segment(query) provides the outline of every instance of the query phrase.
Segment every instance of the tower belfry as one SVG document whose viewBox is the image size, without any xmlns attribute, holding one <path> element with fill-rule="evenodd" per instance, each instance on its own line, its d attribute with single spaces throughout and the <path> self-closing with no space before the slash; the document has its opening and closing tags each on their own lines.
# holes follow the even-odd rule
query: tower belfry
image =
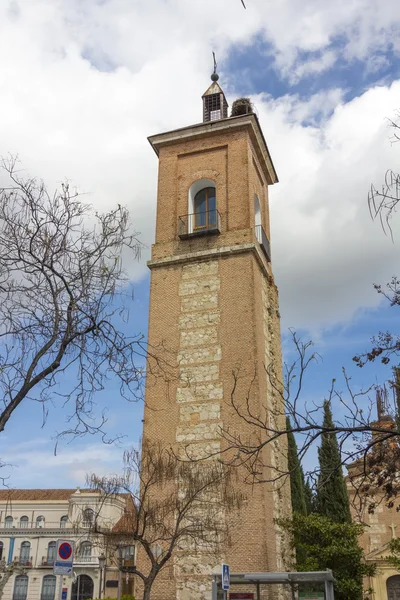
<svg viewBox="0 0 400 600">
<path fill-rule="evenodd" d="M 227 446 L 221 430 L 229 431 L 249 440 L 259 438 L 260 431 L 238 416 L 231 403 L 235 372 L 240 374 L 236 381 L 235 401 L 251 403 L 251 409 L 270 425 L 284 428 L 284 409 L 281 396 L 270 382 L 266 368 L 271 365 L 278 378 L 281 371 L 281 354 L 277 289 L 272 276 L 268 187 L 279 181 L 257 116 L 251 112 L 228 118 L 228 105 L 214 68 L 212 83 L 203 96 L 203 122 L 152 136 L 148 139 L 159 159 L 159 170 L 155 242 L 152 247 L 149 328 L 149 343 L 152 348 L 164 348 L 168 355 L 168 364 L 176 364 L 175 376 L 168 379 L 150 368 L 147 378 L 143 440 L 158 442 L 196 460 L 218 456 Z M 290 493 L 288 484 L 248 486 L 243 482 L 244 474 L 239 468 L 237 484 L 248 497 L 241 510 L 240 518 L 230 525 L 230 545 L 223 549 L 222 559 L 236 572 L 280 571 L 284 568 L 285 539 L 274 520 L 290 512 Z M 165 577 L 155 584 L 154 600 L 211 600 L 211 573 L 220 567 L 220 561 L 203 554 L 192 553 L 183 566 L 166 569 Z M 265 447 L 263 460 L 269 469 L 285 469 L 286 454 L 285 441 L 281 439 Z M 230 524 L 230 514 L 221 515 Z"/>
</svg>

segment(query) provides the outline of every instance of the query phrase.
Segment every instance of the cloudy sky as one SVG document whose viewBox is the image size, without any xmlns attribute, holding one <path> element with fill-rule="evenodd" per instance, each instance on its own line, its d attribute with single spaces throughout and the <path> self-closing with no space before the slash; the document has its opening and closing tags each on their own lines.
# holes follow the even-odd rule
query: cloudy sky
<svg viewBox="0 0 400 600">
<path fill-rule="evenodd" d="M 377 330 L 400 325 L 399 316 L 380 303 L 371 283 L 383 283 L 399 272 L 400 216 L 393 220 L 394 244 L 369 217 L 367 197 L 370 184 L 381 185 L 387 168 L 400 169 L 400 145 L 392 144 L 388 121 L 400 107 L 400 3 L 396 0 L 246 0 L 247 10 L 236 0 L 0 0 L 0 155 L 17 154 L 29 173 L 43 178 L 51 189 L 67 178 L 87 193 L 87 199 L 100 211 L 119 203 L 128 206 L 143 243 L 149 248 L 154 238 L 157 162 L 146 136 L 201 121 L 201 96 L 209 84 L 213 49 L 217 55 L 220 82 L 230 103 L 238 96 L 252 96 L 281 182 L 271 190 L 273 268 L 280 291 L 283 333 L 291 326 L 314 339 L 324 361 L 314 379 L 313 393 L 321 395 L 342 364 L 351 364 L 351 357 L 368 346 L 368 340 Z M 54 409 L 45 427 L 40 429 L 40 407 L 31 404 L 16 412 L 0 442 L 0 455 L 9 463 L 10 485 L 41 486 L 82 484 L 85 472 L 99 465 L 106 471 L 119 469 L 121 446 L 105 446 L 93 438 L 60 445 L 53 457 L 53 438 L 65 413 Z M 121 447 L 137 440 L 141 431 L 141 406 L 124 405 L 112 388 L 98 398 L 99 406 L 109 406 L 109 432 L 122 435 Z M 131 327 L 136 331 L 146 329 L 148 298 L 147 254 L 129 268 L 136 288 Z M 353 375 L 360 385 L 386 376 L 371 370 Z"/>
</svg>

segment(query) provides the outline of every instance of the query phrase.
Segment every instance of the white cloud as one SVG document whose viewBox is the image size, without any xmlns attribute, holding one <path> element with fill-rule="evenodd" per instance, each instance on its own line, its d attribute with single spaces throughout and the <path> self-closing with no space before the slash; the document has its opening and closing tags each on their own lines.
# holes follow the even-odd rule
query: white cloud
<svg viewBox="0 0 400 600">
<path fill-rule="evenodd" d="M 267 99 L 259 108 L 265 131 L 281 182 L 271 190 L 273 262 L 281 299 L 281 309 L 284 325 L 314 329 L 350 318 L 358 307 L 377 305 L 379 298 L 372 288 L 372 282 L 387 282 L 398 269 L 398 245 L 393 245 L 390 238 L 384 236 L 378 224 L 370 219 L 367 202 L 369 183 L 381 184 L 386 169 L 399 167 L 400 147 L 390 144 L 388 130 L 384 115 L 392 115 L 397 104 L 400 90 L 400 81 L 390 86 L 371 89 L 351 102 L 338 104 L 333 114 L 322 120 L 319 126 L 308 127 L 301 124 L 300 120 L 287 120 L 287 98 L 274 102 Z M 393 220 L 395 238 L 400 243 L 400 221 Z M 295 106 L 295 111 L 301 115 L 302 111 Z M 318 102 L 324 103 L 321 95 Z"/>
<path fill-rule="evenodd" d="M 370 58 L 393 43 L 400 20 L 400 4 L 395 1 L 361 0 L 324 3 L 319 0 L 281 0 L 278 5 L 270 0 L 248 0 L 248 11 L 244 11 L 239 0 L 202 1 L 177 0 L 137 2 L 130 0 L 13 0 L 0 5 L 0 53 L 4 58 L 0 70 L 0 154 L 19 153 L 24 165 L 33 174 L 43 177 L 51 186 L 66 176 L 86 191 L 98 210 L 120 203 L 128 206 L 144 243 L 150 245 L 154 237 L 157 161 L 146 139 L 148 135 L 201 120 L 201 95 L 208 84 L 212 48 L 216 49 L 220 64 L 234 44 L 250 45 L 257 34 L 271 43 L 283 74 L 297 78 L 331 66 L 339 52 L 349 60 Z M 388 145 L 384 119 L 397 107 L 396 87 L 367 91 L 363 96 L 345 105 L 342 90 L 322 91 L 306 101 L 289 95 L 275 101 L 264 97 L 255 99 L 281 182 L 272 193 L 274 267 L 281 290 L 282 313 L 288 323 L 313 327 L 349 317 L 360 304 L 376 302 L 367 285 L 395 271 L 394 247 L 369 220 L 365 197 L 370 180 L 379 183 L 386 168 L 395 164 L 396 149 Z M 146 273 L 145 254 L 140 264 L 130 266 L 134 278 Z M 342 45 L 331 45 L 340 36 Z"/>
<path fill-rule="evenodd" d="M 124 447 L 120 445 L 108 445 L 100 443 L 75 442 L 73 446 L 63 446 L 55 456 L 51 443 L 45 438 L 37 438 L 24 442 L 14 444 L 8 448 L 7 457 L 7 465 L 1 468 L 1 477 L 10 477 L 4 483 L 14 488 L 21 487 L 33 488 L 38 487 L 67 487 L 84 486 L 86 481 L 86 475 L 94 473 L 100 476 L 109 476 L 113 474 L 122 472 L 123 465 L 122 456 Z"/>
</svg>

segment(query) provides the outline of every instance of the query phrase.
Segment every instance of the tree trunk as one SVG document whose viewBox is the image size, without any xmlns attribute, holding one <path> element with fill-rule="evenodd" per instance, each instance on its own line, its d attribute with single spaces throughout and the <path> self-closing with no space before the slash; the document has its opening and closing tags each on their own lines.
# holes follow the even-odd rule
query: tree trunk
<svg viewBox="0 0 400 600">
<path fill-rule="evenodd" d="M 150 581 L 145 583 L 144 587 L 143 600 L 150 600 L 151 596 L 150 596 L 152 584 L 153 584 L 153 581 Z"/>
</svg>

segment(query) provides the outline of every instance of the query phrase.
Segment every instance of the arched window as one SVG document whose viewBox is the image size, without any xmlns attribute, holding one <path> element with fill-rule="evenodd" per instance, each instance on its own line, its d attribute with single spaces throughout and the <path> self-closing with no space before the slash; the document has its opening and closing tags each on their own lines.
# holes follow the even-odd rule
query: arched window
<svg viewBox="0 0 400 600">
<path fill-rule="evenodd" d="M 26 516 L 22 516 L 20 519 L 20 528 L 28 528 L 29 522 L 29 518 Z"/>
<path fill-rule="evenodd" d="M 65 528 L 68 521 L 68 516 L 66 515 L 64 516 L 62 516 L 60 520 L 60 528 Z"/>
<path fill-rule="evenodd" d="M 90 508 L 86 508 L 83 513 L 83 526 L 88 527 L 92 526 L 94 523 L 94 511 Z"/>
<path fill-rule="evenodd" d="M 36 518 L 36 527 L 39 528 L 43 528 L 45 524 L 45 517 L 41 515 Z"/>
<path fill-rule="evenodd" d="M 27 600 L 28 580 L 28 576 L 24 575 L 17 575 L 15 579 L 13 596 L 13 600 Z"/>
<path fill-rule="evenodd" d="M 88 561 L 88 559 L 90 559 L 92 552 L 92 546 L 91 542 L 87 541 L 80 543 L 79 553 L 79 557 L 84 560 Z"/>
<path fill-rule="evenodd" d="M 400 600 L 400 575 L 396 575 L 388 578 L 386 583 L 388 600 Z"/>
<path fill-rule="evenodd" d="M 30 542 L 26 541 L 25 541 L 21 543 L 19 563 L 23 565 L 26 565 L 30 563 L 30 552 L 31 546 Z"/>
<path fill-rule="evenodd" d="M 194 199 L 194 230 L 215 228 L 217 223 L 216 214 L 216 194 L 215 187 L 206 187 L 197 192 Z"/>
<path fill-rule="evenodd" d="M 188 210 L 187 223 L 185 218 L 180 218 L 184 223 L 183 231 L 179 233 L 180 237 L 207 232 L 218 233 L 219 229 L 219 216 L 216 204 L 216 185 L 214 181 L 210 179 L 203 178 L 198 180 L 193 183 L 189 190 L 188 197 Z"/>
<path fill-rule="evenodd" d="M 56 543 L 55 541 L 51 541 L 48 545 L 47 552 L 47 565 L 53 565 L 55 560 L 56 554 Z"/>
<path fill-rule="evenodd" d="M 3 555 L 4 545 L 2 541 L 0 541 L 0 562 L 2 559 Z"/>
<path fill-rule="evenodd" d="M 5 528 L 12 528 L 13 524 L 13 518 L 12 516 L 8 516 L 6 517 L 5 518 Z"/>
<path fill-rule="evenodd" d="M 55 596 L 56 586 L 56 576 L 52 575 L 47 575 L 43 578 L 41 595 L 40 600 L 54 600 Z"/>
</svg>

